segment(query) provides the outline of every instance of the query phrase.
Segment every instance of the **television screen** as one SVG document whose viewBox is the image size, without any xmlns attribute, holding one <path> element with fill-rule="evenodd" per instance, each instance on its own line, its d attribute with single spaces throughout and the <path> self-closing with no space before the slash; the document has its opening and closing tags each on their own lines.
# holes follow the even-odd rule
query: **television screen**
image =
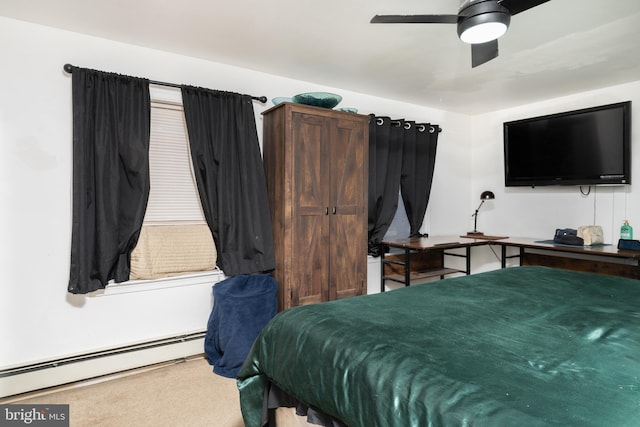
<svg viewBox="0 0 640 427">
<path fill-rule="evenodd" d="M 631 101 L 520 120 L 507 122 L 503 124 L 504 136 L 505 186 L 514 186 L 631 184 Z"/>
</svg>

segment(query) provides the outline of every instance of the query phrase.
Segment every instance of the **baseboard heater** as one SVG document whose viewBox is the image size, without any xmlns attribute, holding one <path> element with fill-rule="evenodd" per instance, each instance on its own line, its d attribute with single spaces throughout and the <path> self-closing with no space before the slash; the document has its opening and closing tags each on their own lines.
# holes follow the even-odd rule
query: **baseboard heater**
<svg viewBox="0 0 640 427">
<path fill-rule="evenodd" d="M 6 369 L 0 370 L 0 398 L 89 379 L 111 374 L 204 353 L 204 339 L 207 331 L 199 331 L 186 334 L 129 345 L 41 362 L 13 367 Z"/>
</svg>

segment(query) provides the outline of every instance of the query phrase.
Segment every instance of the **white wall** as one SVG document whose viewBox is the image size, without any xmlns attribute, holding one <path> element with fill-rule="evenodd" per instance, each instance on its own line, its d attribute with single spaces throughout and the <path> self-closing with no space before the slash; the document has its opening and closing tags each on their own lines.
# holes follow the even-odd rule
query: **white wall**
<svg viewBox="0 0 640 427">
<path fill-rule="evenodd" d="M 72 148 L 71 77 L 63 72 L 64 63 L 157 80 L 265 96 L 269 98 L 316 90 L 337 92 L 344 96 L 342 106 L 358 107 L 360 112 L 437 123 L 444 129 L 441 135 L 429 217 L 425 227 L 432 235 L 465 231 L 470 207 L 470 158 L 468 154 L 471 119 L 465 116 L 288 79 L 196 59 L 95 38 L 0 17 L 0 38 L 2 49 L 2 65 L 0 69 L 0 228 L 0 368 L 18 365 L 204 329 L 212 305 L 210 281 L 206 281 L 188 286 L 167 285 L 157 289 L 140 288 L 140 292 L 100 292 L 87 296 L 67 294 L 71 224 Z M 255 103 L 258 129 L 261 135 L 260 112 L 272 106 Z"/>
<path fill-rule="evenodd" d="M 495 193 L 496 199 L 485 203 L 479 214 L 478 229 L 487 234 L 552 239 L 556 228 L 576 228 L 580 225 L 602 225 L 606 243 L 617 244 L 620 227 L 627 218 L 640 234 L 640 189 L 637 185 L 592 187 L 590 195 L 584 196 L 576 186 L 548 187 L 504 187 L 504 167 L 502 122 L 630 100 L 634 103 L 632 110 L 632 183 L 640 182 L 640 87 L 640 81 L 632 83 L 610 87 L 473 117 L 472 122 L 473 134 L 473 178 L 470 191 L 473 211 L 479 203 L 481 191 L 490 190 Z M 492 254 L 485 250 L 485 258 L 474 256 L 474 268 L 490 268 L 485 264 L 490 261 L 497 263 Z M 469 228 L 472 229 L 472 218 L 468 219 Z M 588 187 L 582 187 L 587 193 Z"/>
</svg>

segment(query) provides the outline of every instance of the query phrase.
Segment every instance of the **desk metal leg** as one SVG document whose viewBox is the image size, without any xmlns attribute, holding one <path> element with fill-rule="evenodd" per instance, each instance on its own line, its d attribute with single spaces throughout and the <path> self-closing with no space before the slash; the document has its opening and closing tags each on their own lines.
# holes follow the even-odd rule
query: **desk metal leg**
<svg viewBox="0 0 640 427">
<path fill-rule="evenodd" d="M 410 257 L 411 259 L 410 253 L 411 253 L 409 248 L 405 248 L 405 286 L 409 286 L 410 284 L 410 275 L 411 271 L 410 266 Z"/>
<path fill-rule="evenodd" d="M 507 246 L 509 245 L 501 245 L 501 253 L 502 257 L 501 262 L 501 267 L 506 269 L 507 265 L 507 260 L 510 259 L 515 258 L 519 258 L 519 264 L 522 265 L 522 262 L 523 256 L 525 252 L 525 248 L 521 246 L 519 249 L 518 254 L 514 255 L 507 255 Z"/>
<path fill-rule="evenodd" d="M 471 248 L 472 247 L 468 246 L 466 248 L 466 275 L 470 275 L 471 271 L 471 255 L 470 257 Z"/>
<path fill-rule="evenodd" d="M 380 272 L 380 285 L 381 287 L 380 292 L 385 292 L 385 252 L 381 245 L 380 251 L 381 255 Z"/>
</svg>

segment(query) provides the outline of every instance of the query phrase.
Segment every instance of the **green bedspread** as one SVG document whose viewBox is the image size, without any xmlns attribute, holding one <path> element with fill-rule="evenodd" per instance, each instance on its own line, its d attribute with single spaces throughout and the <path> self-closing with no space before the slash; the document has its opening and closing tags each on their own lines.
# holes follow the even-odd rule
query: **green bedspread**
<svg viewBox="0 0 640 427">
<path fill-rule="evenodd" d="M 404 288 L 389 292 L 294 308 L 278 314 L 259 335 L 237 379 L 246 427 L 260 426 L 265 385 L 269 381 L 301 401 L 339 419 L 350 427 L 467 426 L 640 426 L 640 281 L 539 267 L 516 267 Z"/>
</svg>

